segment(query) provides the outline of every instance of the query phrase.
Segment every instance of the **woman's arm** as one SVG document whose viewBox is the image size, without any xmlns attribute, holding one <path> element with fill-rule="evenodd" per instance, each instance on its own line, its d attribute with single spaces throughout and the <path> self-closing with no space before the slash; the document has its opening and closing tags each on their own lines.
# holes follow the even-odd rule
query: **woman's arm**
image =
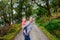
<svg viewBox="0 0 60 40">
<path fill-rule="evenodd" d="M 33 24 L 32 22 L 29 26 L 28 30 L 27 31 L 28 35 L 32 29 L 33 25 Z"/>
</svg>

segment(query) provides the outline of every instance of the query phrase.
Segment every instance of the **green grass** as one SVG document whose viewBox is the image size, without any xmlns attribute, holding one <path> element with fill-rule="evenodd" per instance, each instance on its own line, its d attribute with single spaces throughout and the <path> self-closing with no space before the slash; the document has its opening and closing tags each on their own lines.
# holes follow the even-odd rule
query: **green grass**
<svg viewBox="0 0 60 40">
<path fill-rule="evenodd" d="M 19 24 L 15 24 L 11 26 L 11 31 L 2 37 L 0 37 L 0 39 L 7 40 L 12 40 L 16 34 L 21 28 L 21 25 Z"/>
<path fill-rule="evenodd" d="M 40 29 L 44 32 L 49 39 L 50 40 L 59 40 L 59 39 L 55 37 L 55 36 L 51 34 L 42 26 L 41 26 L 37 23 L 36 23 Z"/>
</svg>

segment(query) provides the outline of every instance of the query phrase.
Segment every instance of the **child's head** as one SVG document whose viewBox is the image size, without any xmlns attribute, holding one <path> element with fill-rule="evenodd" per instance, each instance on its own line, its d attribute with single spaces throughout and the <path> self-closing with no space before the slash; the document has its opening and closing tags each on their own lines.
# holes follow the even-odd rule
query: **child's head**
<svg viewBox="0 0 60 40">
<path fill-rule="evenodd" d="M 26 20 L 26 18 L 24 18 L 21 20 L 25 22 Z"/>
</svg>

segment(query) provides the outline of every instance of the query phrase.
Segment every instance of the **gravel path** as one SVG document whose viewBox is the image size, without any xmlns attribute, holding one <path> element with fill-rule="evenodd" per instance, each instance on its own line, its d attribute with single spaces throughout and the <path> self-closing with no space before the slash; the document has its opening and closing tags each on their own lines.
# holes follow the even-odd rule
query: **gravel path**
<svg viewBox="0 0 60 40">
<path fill-rule="evenodd" d="M 34 24 L 30 34 L 31 40 L 48 40 L 47 36 L 37 27 L 38 26 Z M 24 39 L 22 31 L 20 31 L 17 35 L 14 40 L 23 40 Z"/>
</svg>

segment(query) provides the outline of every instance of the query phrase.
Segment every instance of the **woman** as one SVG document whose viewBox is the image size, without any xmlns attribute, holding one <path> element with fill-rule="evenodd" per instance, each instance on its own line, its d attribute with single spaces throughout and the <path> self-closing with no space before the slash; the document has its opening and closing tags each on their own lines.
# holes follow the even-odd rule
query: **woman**
<svg viewBox="0 0 60 40">
<path fill-rule="evenodd" d="M 29 19 L 24 26 L 23 30 L 24 40 L 30 40 L 30 32 L 32 28 L 33 24 L 33 17 L 30 17 Z M 25 30 L 26 30 L 26 31 L 25 32 Z"/>
</svg>

